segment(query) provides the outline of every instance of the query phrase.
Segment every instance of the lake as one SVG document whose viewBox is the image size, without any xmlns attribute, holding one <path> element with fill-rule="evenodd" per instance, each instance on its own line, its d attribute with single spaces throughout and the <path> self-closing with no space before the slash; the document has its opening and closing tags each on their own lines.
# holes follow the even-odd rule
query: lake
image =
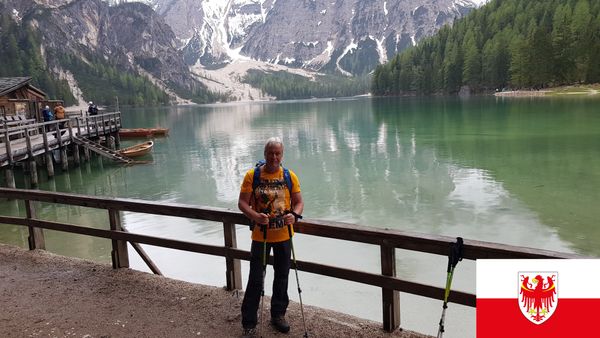
<svg viewBox="0 0 600 338">
<path fill-rule="evenodd" d="M 237 209 L 238 192 L 244 173 L 261 158 L 266 138 L 279 135 L 285 143 L 284 165 L 299 175 L 307 218 L 348 222 L 369 226 L 452 236 L 595 256 L 600 256 L 600 111 L 599 99 L 577 98 L 546 99 L 477 97 L 473 98 L 360 98 L 346 99 L 122 109 L 123 127 L 170 127 L 170 137 L 154 139 L 153 164 L 124 167 L 99 158 L 63 173 L 57 168 L 57 176 L 50 181 L 40 172 L 40 189 Z M 380 289 L 300 272 L 304 302 L 374 320 L 381 321 Z M 372 272 L 379 272 L 379 247 L 319 238 L 299 234 L 295 239 L 297 258 Z M 125 212 L 123 222 L 131 232 L 223 245 L 222 224 Z M 166 276 L 193 282 L 221 286 L 225 284 L 224 259 L 145 246 L 147 252 Z M 405 279 L 445 287 L 447 258 L 397 250 L 397 274 Z M 47 231 L 47 249 L 61 254 L 110 263 L 110 241 Z M 442 302 L 401 293 L 402 327 L 436 335 Z M 109 220 L 105 212 L 87 208 L 44 205 L 39 212 L 41 218 L 106 228 Z M 475 309 L 450 303 L 446 318 L 446 337 L 475 336 Z M 453 288 L 475 293 L 475 263 L 463 260 L 456 268 Z M 27 232 L 19 227 L 0 227 L 0 242 L 27 246 Z M 12 201 L 0 203 L 0 213 L 24 214 L 24 206 Z M 250 249 L 250 231 L 240 226 L 237 235 L 240 248 Z M 130 248 L 132 268 L 149 271 Z M 298 301 L 294 276 L 290 276 L 290 299 Z M 17 187 L 25 187 L 28 179 L 17 172 Z M 248 269 L 246 262 L 242 263 L 245 286 Z M 123 146 L 137 142 L 124 139 Z M 273 273 L 269 268 L 267 286 Z"/>
</svg>

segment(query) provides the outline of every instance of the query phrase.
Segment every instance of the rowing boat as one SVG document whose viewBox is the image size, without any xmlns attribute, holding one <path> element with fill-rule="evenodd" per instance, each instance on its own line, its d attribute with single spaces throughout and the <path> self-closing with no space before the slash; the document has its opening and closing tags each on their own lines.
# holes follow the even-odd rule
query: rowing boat
<svg viewBox="0 0 600 338">
<path fill-rule="evenodd" d="M 119 150 L 118 152 L 122 155 L 129 157 L 137 157 L 142 156 L 149 153 L 152 150 L 153 146 L 153 141 L 149 141 L 129 147 Z"/>
<path fill-rule="evenodd" d="M 169 129 L 167 128 L 135 128 L 131 129 L 119 129 L 119 137 L 147 137 L 160 136 L 164 136 L 168 135 Z"/>
</svg>

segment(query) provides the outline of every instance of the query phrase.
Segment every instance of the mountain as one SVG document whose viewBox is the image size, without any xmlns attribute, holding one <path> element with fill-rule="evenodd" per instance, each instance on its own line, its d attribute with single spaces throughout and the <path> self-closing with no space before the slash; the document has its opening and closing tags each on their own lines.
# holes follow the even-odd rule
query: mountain
<svg viewBox="0 0 600 338">
<path fill-rule="evenodd" d="M 395 1 L 373 0 L 146 0 L 142 2 L 119 0 L 0 0 L 0 13 L 9 14 L 16 25 L 33 29 L 39 33 L 39 44 L 43 62 L 49 71 L 68 81 L 71 86 L 82 91 L 86 97 L 102 95 L 105 101 L 127 88 L 133 104 L 143 104 L 148 96 L 158 103 L 165 101 L 157 91 L 165 92 L 179 103 L 191 99 L 197 102 L 207 102 L 219 100 L 264 98 L 264 93 L 242 82 L 249 69 L 260 69 L 268 73 L 287 71 L 313 79 L 316 72 L 348 76 L 369 74 L 378 64 L 385 62 L 399 52 L 409 47 L 482 4 L 486 0 L 417 0 Z M 97 90 L 100 84 L 110 90 Z M 124 79 L 125 74 L 134 78 Z"/>
<path fill-rule="evenodd" d="M 226 1 L 203 0 L 146 0 L 173 30 L 184 53 L 186 64 L 212 68 L 244 57 L 264 62 L 317 71 L 350 75 L 359 75 L 372 71 L 376 65 L 385 62 L 397 53 L 413 45 L 422 38 L 433 34 L 443 25 L 450 24 L 484 2 L 464 0 L 423 0 L 401 1 L 367 0 L 233 0 Z"/>
<path fill-rule="evenodd" d="M 16 25 L 20 26 L 21 31 L 34 30 L 39 41 L 44 67 L 59 77 L 67 79 L 75 90 L 83 88 L 84 95 L 91 100 L 90 93 L 95 85 L 106 84 L 115 95 L 110 96 L 111 101 L 122 90 L 135 87 L 151 96 L 157 96 L 152 92 L 158 89 L 166 92 L 175 100 L 192 99 L 198 102 L 208 102 L 216 99 L 197 78 L 193 76 L 184 62 L 183 53 L 177 47 L 177 40 L 172 30 L 152 8 L 142 3 L 130 3 L 114 6 L 99 0 L 77 0 L 73 1 L 55 0 L 2 0 L 0 4 L 0 13 L 10 13 Z M 144 93 L 135 93 L 137 104 L 144 104 Z"/>
</svg>

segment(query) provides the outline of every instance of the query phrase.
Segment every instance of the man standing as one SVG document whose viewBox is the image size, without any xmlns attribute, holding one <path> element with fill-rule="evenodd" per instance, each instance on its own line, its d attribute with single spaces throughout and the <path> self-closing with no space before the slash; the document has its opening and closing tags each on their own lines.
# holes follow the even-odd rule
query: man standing
<svg viewBox="0 0 600 338">
<path fill-rule="evenodd" d="M 288 333 L 291 328 L 285 319 L 285 315 L 289 301 L 287 292 L 291 250 L 289 233 L 293 234 L 293 225 L 302 214 L 304 205 L 301 194 L 299 181 L 295 173 L 281 166 L 284 148 L 281 138 L 274 137 L 267 140 L 264 149 L 265 163 L 247 172 L 244 178 L 239 196 L 238 207 L 253 222 L 250 268 L 248 282 L 242 305 L 242 323 L 244 337 L 252 337 L 256 336 L 257 313 L 260 303 L 261 293 L 264 289 L 264 278 L 263 269 L 266 269 L 266 260 L 272 248 L 274 257 L 274 272 L 273 291 L 271 301 L 271 323 L 279 332 Z M 289 232 L 287 226 L 291 228 Z"/>
<path fill-rule="evenodd" d="M 42 111 L 43 122 L 48 122 L 54 120 L 54 116 L 49 106 L 45 106 L 43 110 Z"/>
<path fill-rule="evenodd" d="M 88 104 L 88 115 L 93 116 L 98 114 L 98 109 L 96 105 L 95 106 L 91 100 Z"/>
<path fill-rule="evenodd" d="M 65 119 L 65 110 L 62 104 L 62 103 L 59 102 L 54 108 L 54 115 L 57 120 L 61 120 Z M 61 122 L 59 126 L 59 128 L 64 128 L 65 124 L 65 122 Z"/>
</svg>

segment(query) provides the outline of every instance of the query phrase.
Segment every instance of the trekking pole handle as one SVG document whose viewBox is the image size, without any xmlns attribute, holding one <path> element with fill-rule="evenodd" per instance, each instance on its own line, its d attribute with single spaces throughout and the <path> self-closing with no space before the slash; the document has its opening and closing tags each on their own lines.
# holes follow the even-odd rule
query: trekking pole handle
<svg viewBox="0 0 600 338">
<path fill-rule="evenodd" d="M 457 237 L 457 239 L 456 243 L 451 243 L 450 248 L 450 250 L 448 258 L 448 263 L 447 272 L 449 273 L 451 272 L 453 268 L 455 268 L 459 261 L 463 260 L 463 252 L 464 246 L 462 237 Z"/>
</svg>

